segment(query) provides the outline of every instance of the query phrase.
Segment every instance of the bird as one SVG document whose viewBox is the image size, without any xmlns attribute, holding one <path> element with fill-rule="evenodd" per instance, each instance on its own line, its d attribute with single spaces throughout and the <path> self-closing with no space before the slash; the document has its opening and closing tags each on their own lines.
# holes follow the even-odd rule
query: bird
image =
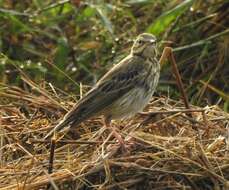
<svg viewBox="0 0 229 190">
<path fill-rule="evenodd" d="M 121 120 L 133 117 L 137 113 L 142 111 L 149 102 L 158 84 L 160 73 L 160 65 L 157 56 L 158 56 L 157 41 L 156 37 L 152 34 L 148 33 L 142 33 L 135 39 L 130 51 L 129 55 L 128 55 L 118 63 L 113 66 L 87 93 L 83 96 L 54 128 L 43 138 L 46 139 L 51 136 L 56 132 L 63 130 L 66 126 L 75 127 L 79 125 L 82 122 L 94 116 L 103 116 L 105 126 L 111 130 L 113 137 L 117 139 L 121 146 L 125 148 L 125 143 L 122 137 L 111 124 L 112 120 Z"/>
</svg>

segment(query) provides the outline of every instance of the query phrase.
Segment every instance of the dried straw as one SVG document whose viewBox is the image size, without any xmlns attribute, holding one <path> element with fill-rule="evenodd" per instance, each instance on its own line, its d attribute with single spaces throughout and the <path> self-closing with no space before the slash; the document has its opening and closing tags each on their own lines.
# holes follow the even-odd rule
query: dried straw
<svg viewBox="0 0 229 190">
<path fill-rule="evenodd" d="M 42 137 L 57 123 L 57 118 L 61 118 L 64 114 L 63 107 L 71 107 L 72 102 L 66 103 L 61 102 L 61 98 L 51 93 L 47 95 L 43 93 L 29 93 L 14 87 L 8 87 L 1 93 L 0 118 L 0 190 L 25 189 L 44 189 L 48 187 L 55 189 L 170 189 L 229 189 L 229 115 L 216 106 L 201 108 L 192 106 L 187 110 L 182 102 L 169 99 L 164 97 L 156 98 L 150 103 L 145 112 L 138 115 L 131 120 L 113 123 L 131 147 L 129 153 L 122 153 L 112 136 L 103 126 L 101 118 L 93 118 L 81 124 L 63 137 L 58 137 L 55 142 L 55 152 L 50 170 L 50 141 L 41 141 Z M 192 112 L 192 118 L 187 114 Z"/>
</svg>

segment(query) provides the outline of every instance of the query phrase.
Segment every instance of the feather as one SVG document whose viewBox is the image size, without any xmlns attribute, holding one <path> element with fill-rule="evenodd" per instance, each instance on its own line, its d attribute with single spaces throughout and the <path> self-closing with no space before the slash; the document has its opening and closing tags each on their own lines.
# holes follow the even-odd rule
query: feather
<svg viewBox="0 0 229 190">
<path fill-rule="evenodd" d="M 76 126 L 87 119 L 100 113 L 115 102 L 116 100 L 120 98 L 127 93 L 137 85 L 140 81 L 145 79 L 144 75 L 147 76 L 148 70 L 148 66 L 144 65 L 144 59 L 139 56 L 133 56 L 131 55 L 126 58 L 116 65 L 99 80 L 95 86 L 95 87 L 90 90 L 65 116 L 61 122 L 44 137 L 44 140 L 53 135 L 55 131 L 57 132 L 61 130 L 68 125 L 72 126 Z"/>
</svg>

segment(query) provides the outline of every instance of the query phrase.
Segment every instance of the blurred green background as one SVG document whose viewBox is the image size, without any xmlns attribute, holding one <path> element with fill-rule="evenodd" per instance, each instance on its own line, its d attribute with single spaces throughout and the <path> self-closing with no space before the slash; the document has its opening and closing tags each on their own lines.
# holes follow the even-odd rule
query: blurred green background
<svg viewBox="0 0 229 190">
<path fill-rule="evenodd" d="M 45 86 L 49 84 L 73 95 L 79 94 L 79 84 L 92 85 L 114 64 L 128 54 L 134 38 L 142 32 L 149 32 L 155 34 L 160 41 L 168 41 L 166 45 L 173 46 L 177 62 L 190 102 L 196 105 L 218 104 L 227 112 L 229 108 L 229 30 L 228 24 L 229 16 L 229 1 L 225 0 L 131 0 L 124 1 L 118 0 L 94 0 L 89 1 L 73 0 L 64 0 L 60 1 L 50 0 L 0 0 L 0 91 L 4 91 L 9 86 L 18 86 L 24 89 L 29 90 L 23 77 L 25 75 L 39 85 Z M 163 95 L 178 98 L 179 94 L 171 68 L 168 62 L 162 69 L 160 82 L 156 95 Z M 164 47 L 160 45 L 160 53 Z"/>
</svg>

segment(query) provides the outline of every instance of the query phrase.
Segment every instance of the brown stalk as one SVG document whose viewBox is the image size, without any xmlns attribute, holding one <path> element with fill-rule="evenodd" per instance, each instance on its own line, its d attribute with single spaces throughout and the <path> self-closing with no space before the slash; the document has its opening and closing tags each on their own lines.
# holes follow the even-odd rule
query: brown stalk
<svg viewBox="0 0 229 190">
<path fill-rule="evenodd" d="M 149 112 L 140 113 L 140 115 L 144 115 L 159 114 L 167 114 L 180 113 L 178 112 L 183 113 L 198 112 L 202 112 L 206 110 L 202 109 L 185 109 L 183 110 L 172 110 L 166 111 L 168 110 L 163 111 L 159 111 Z"/>
<path fill-rule="evenodd" d="M 55 137 L 51 139 L 50 150 L 49 164 L 48 167 L 48 174 L 52 174 L 53 172 L 53 164 L 54 160 L 55 150 L 56 141 Z M 47 186 L 47 190 L 51 187 L 51 183 L 50 182 Z"/>
<path fill-rule="evenodd" d="M 54 138 L 51 139 L 50 152 L 49 162 L 48 169 L 48 174 L 51 174 L 53 171 L 53 167 L 54 155 L 55 151 L 56 139 Z"/>
<path fill-rule="evenodd" d="M 65 145 L 58 149 L 54 147 L 50 150 L 50 141 L 43 141 L 35 139 L 45 135 L 53 121 L 46 119 L 46 115 L 42 111 L 38 110 L 37 117 L 24 117 L 23 113 L 20 108 L 20 104 L 15 104 L 15 108 L 2 108 L 0 112 L 1 128 L 3 132 L 0 134 L 4 141 L 1 148 L 3 160 L 10 160 L 10 162 L 2 162 L 0 171 L 1 175 L 0 181 L 1 185 L 1 189 L 46 189 L 49 183 L 49 189 L 57 187 L 56 183 L 61 186 L 68 185 L 75 189 L 83 189 L 89 185 L 92 186 L 97 185 L 97 189 L 103 189 L 107 187 L 116 188 L 115 183 L 122 188 L 132 187 L 136 189 L 143 184 L 146 185 L 145 180 L 141 181 L 142 174 L 149 177 L 148 179 L 152 186 L 161 189 L 166 186 L 174 187 L 177 183 L 180 189 L 201 189 L 205 188 L 199 183 L 203 184 L 207 181 L 211 181 L 217 187 L 221 186 L 227 189 L 228 177 L 228 147 L 224 137 L 219 139 L 219 134 L 227 134 L 228 130 L 225 126 L 228 119 L 228 114 L 219 109 L 216 105 L 206 108 L 192 107 L 186 110 L 183 102 L 161 97 L 155 99 L 153 103 L 148 106 L 148 110 L 159 110 L 159 111 L 140 114 L 129 122 L 113 123 L 114 126 L 118 126 L 127 127 L 122 130 L 123 134 L 133 138 L 137 145 L 131 149 L 131 155 L 123 156 L 117 146 L 113 146 L 113 140 L 103 144 L 107 140 L 102 140 L 102 137 L 109 140 L 109 134 L 105 133 L 100 139 L 95 140 L 99 135 L 94 136 L 96 130 L 101 121 L 97 119 L 89 121 L 85 123 L 85 129 L 78 130 L 79 136 L 78 140 L 68 139 L 61 139 L 60 142 L 56 139 L 54 144 L 62 143 L 73 144 L 74 146 Z M 148 123 L 146 127 L 137 129 L 130 133 L 128 127 L 134 127 L 140 123 L 149 116 L 152 118 L 155 113 L 162 114 L 165 116 L 154 122 Z M 205 130 L 209 128 L 208 135 L 201 135 L 202 151 L 196 142 L 197 133 L 191 129 L 192 123 L 190 119 L 192 119 L 198 128 Z M 50 174 L 48 174 L 48 169 L 44 168 L 47 157 L 46 152 L 49 152 L 48 158 Z M 195 112 L 195 118 L 189 117 L 185 114 Z M 58 155 L 58 163 L 54 159 L 54 152 L 56 158 Z M 32 108 L 32 104 L 29 103 L 25 105 Z M 114 174 L 117 181 L 113 184 Z M 83 146 L 83 144 L 89 144 L 89 146 Z M 204 124 L 209 122 L 208 127 Z M 75 145 L 79 144 L 76 150 Z M 106 178 L 100 178 L 101 175 Z M 24 168 L 28 168 L 26 172 Z"/>
<path fill-rule="evenodd" d="M 173 52 L 172 48 L 170 47 L 165 47 L 162 54 L 161 59 L 160 57 L 159 63 L 162 64 L 166 58 L 171 62 L 173 71 L 174 74 L 176 79 L 177 85 L 182 96 L 184 104 L 186 108 L 186 109 L 190 109 L 189 103 L 188 100 L 186 93 L 184 89 L 184 86 L 182 82 L 181 77 L 179 73 Z M 197 130 L 197 127 L 194 125 L 192 125 L 192 128 L 196 130 Z M 191 113 L 186 114 L 191 118 L 193 117 Z"/>
<path fill-rule="evenodd" d="M 59 143 L 70 144 L 87 144 L 91 145 L 103 143 L 103 141 L 84 141 L 80 140 L 82 141 L 68 140 L 59 140 L 55 142 L 55 144 Z M 50 141 L 51 140 L 36 139 L 29 139 L 29 142 L 34 143 L 49 143 Z M 108 144 L 113 144 L 116 142 L 114 141 L 107 141 Z"/>
<path fill-rule="evenodd" d="M 173 52 L 172 48 L 170 47 L 165 47 L 163 51 L 162 55 L 159 61 L 160 64 L 164 64 L 163 63 L 166 58 L 171 62 L 174 75 L 175 75 L 178 87 L 182 95 L 183 100 L 186 108 L 189 109 L 190 109 L 190 108 L 187 96 L 185 92 L 184 87 L 182 82 L 181 77 L 179 73 Z"/>
</svg>

